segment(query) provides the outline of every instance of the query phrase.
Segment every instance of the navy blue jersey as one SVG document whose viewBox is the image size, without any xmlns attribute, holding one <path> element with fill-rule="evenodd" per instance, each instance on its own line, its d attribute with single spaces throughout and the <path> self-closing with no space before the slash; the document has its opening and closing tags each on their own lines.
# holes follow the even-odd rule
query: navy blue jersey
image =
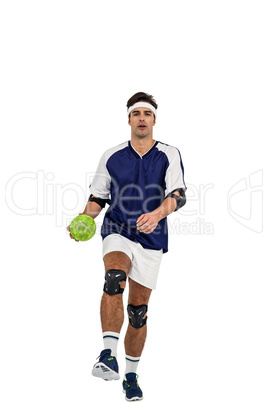
<svg viewBox="0 0 268 402">
<path fill-rule="evenodd" d="M 162 219 L 158 224 L 157 228 L 153 232 L 148 234 L 139 232 L 136 228 L 136 222 L 139 216 L 145 213 L 151 212 L 161 205 L 166 195 L 175 189 L 182 188 L 186 189 L 184 178 L 184 170 L 180 153 L 177 148 L 156 141 L 150 150 L 141 157 L 132 146 L 131 142 L 129 141 L 108 150 L 104 153 L 100 161 L 94 178 L 90 186 L 92 195 L 104 199 L 110 199 L 111 204 L 105 215 L 101 230 L 101 234 L 103 239 L 110 234 L 115 233 L 119 234 L 131 240 L 139 243 L 146 249 L 162 250 L 167 253 L 168 247 L 168 241 L 167 218 Z"/>
</svg>

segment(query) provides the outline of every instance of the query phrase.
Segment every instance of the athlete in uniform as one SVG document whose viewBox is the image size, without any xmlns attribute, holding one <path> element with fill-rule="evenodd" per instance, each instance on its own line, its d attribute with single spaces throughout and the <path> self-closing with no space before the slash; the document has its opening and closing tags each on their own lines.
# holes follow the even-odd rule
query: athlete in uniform
<svg viewBox="0 0 268 402">
<path fill-rule="evenodd" d="M 137 368 L 145 343 L 147 331 L 147 312 L 151 291 L 155 289 L 162 255 L 168 251 L 167 216 L 182 207 L 186 203 L 185 192 L 184 171 L 180 153 L 177 149 L 153 139 L 153 128 L 156 122 L 157 105 L 153 97 L 140 91 L 131 97 L 127 103 L 128 115 L 128 123 L 131 128 L 131 140 L 106 151 L 100 161 L 90 188 L 91 195 L 83 213 L 95 219 L 106 204 L 110 204 L 103 221 L 101 232 L 103 243 L 103 257 L 105 268 L 105 280 L 101 305 L 101 319 L 104 347 L 98 362 L 94 365 L 92 374 L 105 380 L 119 380 L 119 372 L 117 360 L 117 346 L 124 319 L 124 312 L 122 295 L 128 278 L 129 282 L 128 309 L 129 324 L 125 338 L 126 366 L 123 388 L 128 401 L 141 400 L 143 395 L 137 381 Z"/>
</svg>

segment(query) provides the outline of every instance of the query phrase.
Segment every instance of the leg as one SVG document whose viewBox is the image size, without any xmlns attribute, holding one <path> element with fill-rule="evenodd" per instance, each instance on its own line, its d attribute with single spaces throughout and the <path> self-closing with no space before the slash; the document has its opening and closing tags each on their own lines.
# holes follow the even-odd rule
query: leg
<svg viewBox="0 0 268 402">
<path fill-rule="evenodd" d="M 144 348 L 147 332 L 147 325 L 143 323 L 147 323 L 142 320 L 146 317 L 146 313 L 142 315 L 146 310 L 152 290 L 141 285 L 130 279 L 129 284 L 129 304 L 133 306 L 132 309 L 134 316 L 137 320 L 132 320 L 132 324 L 136 326 L 143 325 L 137 329 L 129 323 L 125 339 L 126 365 L 125 378 L 123 382 L 123 389 L 126 394 L 126 400 L 143 400 L 143 394 L 139 386 L 136 373 L 140 357 Z M 146 305 L 145 306 L 135 310 L 135 307 L 141 306 Z"/>
<path fill-rule="evenodd" d="M 113 296 L 106 294 L 108 293 L 103 292 L 101 303 L 101 318 L 102 330 L 103 332 L 110 331 L 120 333 L 123 324 L 124 318 L 124 314 L 123 301 L 122 294 L 113 295 Z M 123 270 L 127 276 L 131 263 L 130 258 L 123 252 L 116 251 L 106 254 L 103 259 L 105 266 L 105 273 L 109 270 L 114 269 Z M 125 288 L 125 282 L 122 282 L 120 287 Z"/>
<path fill-rule="evenodd" d="M 104 349 L 101 353 L 99 360 L 93 367 L 92 374 L 105 380 L 118 380 L 120 377 L 118 373 L 119 370 L 116 355 L 117 343 L 119 338 L 119 334 L 124 320 L 124 314 L 122 293 L 117 293 L 120 288 L 124 288 L 126 282 L 121 280 L 127 276 L 131 263 L 130 258 L 123 252 L 116 251 L 107 253 L 104 257 L 105 270 L 107 275 L 106 278 L 107 282 L 106 283 L 101 302 L 101 320 L 104 339 Z M 120 271 L 124 271 L 123 275 Z"/>
<path fill-rule="evenodd" d="M 142 353 L 146 339 L 147 333 L 147 324 L 138 329 L 133 327 L 132 325 L 128 324 L 128 327 L 125 339 L 125 349 L 126 355 L 136 357 L 140 357 Z M 129 278 L 129 298 L 128 303 L 135 306 L 148 305 L 152 290 L 141 285 Z"/>
</svg>

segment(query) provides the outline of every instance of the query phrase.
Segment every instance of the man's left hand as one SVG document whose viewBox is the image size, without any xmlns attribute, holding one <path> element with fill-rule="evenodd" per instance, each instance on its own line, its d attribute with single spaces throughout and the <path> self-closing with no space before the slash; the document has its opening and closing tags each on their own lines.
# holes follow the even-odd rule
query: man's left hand
<svg viewBox="0 0 268 402">
<path fill-rule="evenodd" d="M 137 219 L 137 229 L 139 232 L 146 233 L 150 233 L 154 231 L 158 224 L 159 220 L 159 218 L 157 214 L 151 213 L 147 213 L 142 215 Z"/>
</svg>

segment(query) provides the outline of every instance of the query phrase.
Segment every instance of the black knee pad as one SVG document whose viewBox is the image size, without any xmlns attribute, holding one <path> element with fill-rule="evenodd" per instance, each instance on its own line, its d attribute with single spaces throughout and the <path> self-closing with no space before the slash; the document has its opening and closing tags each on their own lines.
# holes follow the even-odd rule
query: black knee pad
<svg viewBox="0 0 268 402">
<path fill-rule="evenodd" d="M 137 329 L 141 328 L 145 325 L 146 325 L 147 320 L 147 316 L 145 317 L 144 317 L 148 310 L 148 306 L 146 305 L 135 306 L 129 304 L 127 308 L 127 309 L 129 316 L 129 322 L 133 327 Z"/>
<path fill-rule="evenodd" d="M 107 271 L 105 276 L 104 293 L 105 291 L 108 295 L 112 295 L 121 294 L 124 292 L 124 289 L 120 287 L 120 285 L 122 281 L 126 281 L 126 274 L 123 270 L 119 270 L 113 269 Z"/>
</svg>

